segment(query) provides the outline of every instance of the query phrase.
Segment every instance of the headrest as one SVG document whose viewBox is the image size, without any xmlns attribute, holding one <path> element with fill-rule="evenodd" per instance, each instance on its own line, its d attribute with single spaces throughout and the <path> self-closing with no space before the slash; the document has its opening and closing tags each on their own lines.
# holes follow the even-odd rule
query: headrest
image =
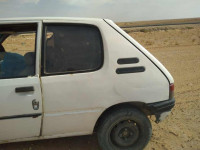
<svg viewBox="0 0 200 150">
<path fill-rule="evenodd" d="M 0 52 L 5 52 L 5 51 L 4 47 L 0 44 Z"/>
<path fill-rule="evenodd" d="M 35 59 L 35 52 L 29 52 L 24 55 L 25 61 L 27 65 L 34 65 Z"/>
</svg>

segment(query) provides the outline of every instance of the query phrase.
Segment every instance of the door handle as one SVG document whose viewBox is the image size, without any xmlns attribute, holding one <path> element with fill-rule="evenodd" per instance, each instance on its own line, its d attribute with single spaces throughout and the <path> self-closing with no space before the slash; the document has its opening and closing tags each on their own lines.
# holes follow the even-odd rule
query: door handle
<svg viewBox="0 0 200 150">
<path fill-rule="evenodd" d="M 34 91 L 34 87 L 33 86 L 30 86 L 26 87 L 19 87 L 15 88 L 15 92 L 17 93 L 26 92 L 30 92 Z"/>
</svg>

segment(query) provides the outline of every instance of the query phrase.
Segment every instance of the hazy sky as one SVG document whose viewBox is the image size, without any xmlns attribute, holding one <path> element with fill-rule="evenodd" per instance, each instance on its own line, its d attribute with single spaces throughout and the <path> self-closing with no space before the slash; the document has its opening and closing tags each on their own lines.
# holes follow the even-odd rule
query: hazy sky
<svg viewBox="0 0 200 150">
<path fill-rule="evenodd" d="M 72 17 L 88 17 L 107 18 L 111 19 L 115 21 L 129 21 L 152 20 L 164 19 L 187 18 L 200 17 L 200 0 L 0 0 L 0 18 L 11 17 L 28 17 L 26 16 L 35 17 L 49 16 Z"/>
</svg>

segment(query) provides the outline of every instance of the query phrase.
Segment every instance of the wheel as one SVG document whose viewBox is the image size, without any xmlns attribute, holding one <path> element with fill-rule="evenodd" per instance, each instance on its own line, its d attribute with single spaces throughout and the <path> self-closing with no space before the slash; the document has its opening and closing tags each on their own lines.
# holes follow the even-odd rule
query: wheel
<svg viewBox="0 0 200 150">
<path fill-rule="evenodd" d="M 100 147 L 104 150 L 141 150 L 146 146 L 150 139 L 152 134 L 152 129 L 151 124 L 149 120 L 145 114 L 138 110 L 130 107 L 131 108 L 120 108 L 113 111 L 103 118 L 97 130 L 97 135 Z"/>
</svg>

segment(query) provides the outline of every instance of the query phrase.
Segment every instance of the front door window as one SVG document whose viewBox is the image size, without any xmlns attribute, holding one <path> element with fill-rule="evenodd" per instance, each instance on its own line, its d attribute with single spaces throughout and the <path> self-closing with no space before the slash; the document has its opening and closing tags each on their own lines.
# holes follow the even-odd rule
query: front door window
<svg viewBox="0 0 200 150">
<path fill-rule="evenodd" d="M 0 79 L 11 78 L 17 78 L 21 77 L 34 76 L 35 74 L 35 46 L 36 32 L 37 26 L 34 24 L 29 24 L 27 25 L 11 25 L 7 26 L 3 25 L 0 25 Z"/>
</svg>

